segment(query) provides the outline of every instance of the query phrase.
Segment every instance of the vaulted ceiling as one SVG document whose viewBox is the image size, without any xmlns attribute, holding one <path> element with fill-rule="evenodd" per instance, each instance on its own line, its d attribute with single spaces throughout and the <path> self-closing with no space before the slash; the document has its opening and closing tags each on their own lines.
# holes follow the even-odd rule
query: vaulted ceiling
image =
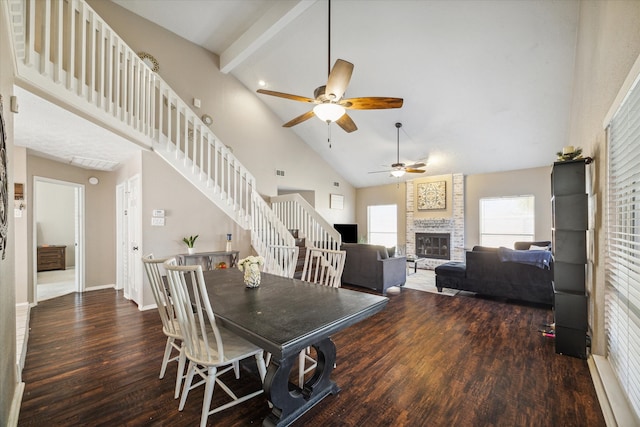
<svg viewBox="0 0 640 427">
<path fill-rule="evenodd" d="M 331 65 L 338 57 L 356 65 L 345 97 L 380 96 L 404 98 L 404 106 L 399 109 L 348 112 L 359 129 L 349 134 L 331 124 L 331 149 L 327 142 L 328 126 L 316 117 L 290 128 L 357 188 L 395 182 L 387 173 L 369 174 L 396 162 L 396 121 L 403 124 L 400 134 L 400 162 L 426 161 L 428 175 L 462 172 L 466 175 L 550 165 L 568 138 L 579 2 L 539 0 L 333 0 L 331 7 Z M 221 69 L 233 75 L 254 93 L 262 79 L 268 89 L 313 98 L 313 89 L 326 83 L 328 68 L 328 15 L 327 0 L 111 0 L 133 12 L 221 56 Z M 312 104 L 256 94 L 284 123 L 309 110 Z"/>
</svg>

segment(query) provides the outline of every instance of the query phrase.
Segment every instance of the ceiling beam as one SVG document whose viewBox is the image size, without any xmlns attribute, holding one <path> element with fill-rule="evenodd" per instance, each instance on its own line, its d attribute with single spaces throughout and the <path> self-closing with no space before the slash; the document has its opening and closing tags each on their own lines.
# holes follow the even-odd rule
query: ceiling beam
<svg viewBox="0 0 640 427">
<path fill-rule="evenodd" d="M 282 0 L 275 3 L 273 7 L 265 14 L 241 36 L 228 48 L 220 55 L 220 71 L 225 74 L 230 72 L 239 65 L 258 49 L 316 2 L 318 0 Z"/>
</svg>

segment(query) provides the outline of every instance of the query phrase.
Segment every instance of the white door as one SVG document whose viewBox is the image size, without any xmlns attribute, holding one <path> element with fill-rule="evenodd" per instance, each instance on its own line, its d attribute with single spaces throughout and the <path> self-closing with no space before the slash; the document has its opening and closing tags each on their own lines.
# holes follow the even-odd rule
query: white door
<svg viewBox="0 0 640 427">
<path fill-rule="evenodd" d="M 126 249 L 127 256 L 126 279 L 125 290 L 128 284 L 130 298 L 141 307 L 143 303 L 142 282 L 142 264 L 141 260 L 142 252 L 141 244 L 142 240 L 140 201 L 140 187 L 141 181 L 139 174 L 127 180 L 126 203 L 127 245 Z"/>
<path fill-rule="evenodd" d="M 124 290 L 124 297 L 131 300 L 130 291 L 126 279 L 127 275 L 128 253 L 127 246 L 128 248 L 127 234 L 126 183 L 116 185 L 116 214 L 117 230 L 116 247 L 117 251 L 116 258 L 116 289 L 120 289 Z"/>
</svg>

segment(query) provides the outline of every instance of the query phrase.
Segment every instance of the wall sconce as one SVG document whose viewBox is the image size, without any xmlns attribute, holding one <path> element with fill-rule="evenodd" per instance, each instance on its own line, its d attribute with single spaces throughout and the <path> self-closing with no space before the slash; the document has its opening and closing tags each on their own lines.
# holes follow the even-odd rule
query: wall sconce
<svg viewBox="0 0 640 427">
<path fill-rule="evenodd" d="M 90 177 L 89 176 L 88 182 L 92 185 L 97 185 L 99 183 L 99 179 L 96 177 L 92 177 L 94 176 Z"/>
</svg>

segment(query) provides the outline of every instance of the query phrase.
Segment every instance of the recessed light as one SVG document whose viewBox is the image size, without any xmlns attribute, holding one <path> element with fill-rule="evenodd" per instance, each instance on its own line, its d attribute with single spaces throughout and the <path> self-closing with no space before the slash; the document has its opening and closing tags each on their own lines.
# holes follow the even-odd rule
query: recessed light
<svg viewBox="0 0 640 427">
<path fill-rule="evenodd" d="M 266 86 L 266 82 L 263 80 L 259 80 L 258 83 L 259 86 L 264 87 Z"/>
</svg>

